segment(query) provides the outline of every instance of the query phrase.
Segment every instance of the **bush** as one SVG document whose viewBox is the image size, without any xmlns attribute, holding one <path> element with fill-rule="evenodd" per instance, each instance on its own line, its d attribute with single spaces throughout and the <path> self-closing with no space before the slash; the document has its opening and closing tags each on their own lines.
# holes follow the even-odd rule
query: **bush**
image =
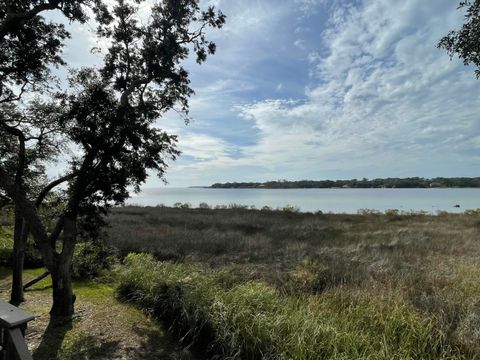
<svg viewBox="0 0 480 360">
<path fill-rule="evenodd" d="M 211 209 L 211 206 L 208 204 L 204 202 L 203 202 L 199 204 L 199 208 L 202 209 Z"/>
<path fill-rule="evenodd" d="M 173 205 L 174 208 L 186 209 L 190 209 L 192 207 L 190 203 L 184 203 L 178 202 Z"/>
<path fill-rule="evenodd" d="M 467 215 L 476 215 L 476 216 L 480 215 L 480 208 L 476 208 L 478 209 L 469 209 L 465 210 L 464 214 L 465 213 Z"/>
<path fill-rule="evenodd" d="M 281 208 L 281 211 L 291 213 L 296 213 L 300 212 L 300 208 L 299 207 L 288 204 Z"/>
<path fill-rule="evenodd" d="M 11 266 L 13 262 L 13 228 L 11 227 L 0 226 L 0 264 L 6 266 Z M 25 252 L 24 264 L 24 268 L 37 268 L 43 266 L 43 261 L 40 252 L 36 247 L 33 240 L 29 238 L 26 245 Z"/>
<path fill-rule="evenodd" d="M 357 212 L 358 215 L 381 215 L 381 212 L 375 209 L 369 209 L 366 208 L 362 209 L 358 209 Z"/>
<path fill-rule="evenodd" d="M 249 206 L 247 205 L 232 203 L 228 205 L 229 210 L 230 209 L 234 209 L 245 210 L 249 209 Z"/>
<path fill-rule="evenodd" d="M 0 265 L 11 265 L 11 259 L 13 255 L 13 231 L 12 227 L 9 227 L 0 225 Z"/>
<path fill-rule="evenodd" d="M 398 216 L 400 215 L 400 211 L 397 209 L 389 209 L 385 210 L 385 215 L 388 216 Z"/>
<path fill-rule="evenodd" d="M 111 268 L 115 262 L 112 249 L 109 248 L 105 245 L 99 242 L 96 243 L 92 242 L 84 242 L 76 244 L 72 265 L 72 278 L 79 279 L 92 278 L 100 274 L 102 270 Z"/>
</svg>

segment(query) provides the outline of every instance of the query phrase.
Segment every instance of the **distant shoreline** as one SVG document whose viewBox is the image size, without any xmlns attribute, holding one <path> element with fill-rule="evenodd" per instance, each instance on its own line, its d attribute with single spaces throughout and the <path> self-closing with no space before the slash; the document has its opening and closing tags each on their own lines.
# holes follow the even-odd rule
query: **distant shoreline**
<svg viewBox="0 0 480 360">
<path fill-rule="evenodd" d="M 480 177 L 470 178 L 465 177 L 451 178 L 434 178 L 430 179 L 414 177 L 412 178 L 379 178 L 370 180 L 365 178 L 360 180 L 356 179 L 344 180 L 310 180 L 290 181 L 284 180 L 264 182 L 238 182 L 216 183 L 210 186 L 205 187 L 199 186 L 192 186 L 192 188 L 229 189 L 314 189 L 347 189 L 351 188 L 356 189 L 366 189 L 370 188 L 374 189 L 383 188 L 411 189 L 434 188 L 480 188 Z"/>
</svg>

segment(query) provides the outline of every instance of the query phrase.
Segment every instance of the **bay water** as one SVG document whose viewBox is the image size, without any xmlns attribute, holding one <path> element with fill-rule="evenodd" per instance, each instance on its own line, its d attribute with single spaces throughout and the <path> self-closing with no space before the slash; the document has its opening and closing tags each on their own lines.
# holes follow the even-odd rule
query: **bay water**
<svg viewBox="0 0 480 360">
<path fill-rule="evenodd" d="M 197 207 L 201 203 L 206 203 L 212 206 L 236 204 L 259 207 L 268 206 L 274 208 L 282 208 L 288 205 L 296 207 L 303 211 L 313 212 L 317 211 L 339 213 L 355 213 L 361 209 L 371 209 L 381 211 L 396 209 L 403 211 L 425 211 L 431 213 L 442 211 L 457 213 L 470 209 L 480 208 L 480 188 L 442 188 L 420 189 L 304 189 L 223 189 L 201 188 L 179 188 L 164 187 L 143 189 L 141 193 L 134 195 L 127 203 L 145 206 L 154 206 L 161 205 L 172 206 L 177 203 L 188 203 L 193 207 Z"/>
</svg>

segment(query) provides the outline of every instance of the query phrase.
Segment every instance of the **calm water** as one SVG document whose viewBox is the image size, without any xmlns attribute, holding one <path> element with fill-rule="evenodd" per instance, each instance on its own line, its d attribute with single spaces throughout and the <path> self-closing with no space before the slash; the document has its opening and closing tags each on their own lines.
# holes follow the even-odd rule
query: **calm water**
<svg viewBox="0 0 480 360">
<path fill-rule="evenodd" d="M 273 208 L 282 207 L 288 204 L 299 207 L 303 211 L 317 211 L 341 213 L 356 213 L 358 209 L 374 209 L 382 211 L 392 209 L 435 212 L 441 210 L 452 212 L 462 212 L 467 209 L 480 208 L 480 189 L 341 189 L 215 189 L 193 188 L 156 188 L 154 189 L 146 189 L 141 193 L 130 199 L 129 203 L 133 204 L 154 206 L 161 204 L 171 206 L 177 202 L 189 203 L 196 208 L 202 201 L 211 205 L 227 205 L 232 204 L 255 205 L 258 209 L 266 205 Z M 454 208 L 458 204 L 461 208 Z"/>
</svg>

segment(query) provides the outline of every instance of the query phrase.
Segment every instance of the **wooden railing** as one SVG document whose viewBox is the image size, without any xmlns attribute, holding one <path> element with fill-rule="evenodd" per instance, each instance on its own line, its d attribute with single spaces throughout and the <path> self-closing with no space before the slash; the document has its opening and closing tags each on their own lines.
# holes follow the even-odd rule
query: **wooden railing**
<svg viewBox="0 0 480 360">
<path fill-rule="evenodd" d="M 34 316 L 4 301 L 0 300 L 0 360 L 33 360 L 32 356 L 29 351 L 24 339 L 25 332 L 28 322 L 34 319 Z"/>
</svg>

